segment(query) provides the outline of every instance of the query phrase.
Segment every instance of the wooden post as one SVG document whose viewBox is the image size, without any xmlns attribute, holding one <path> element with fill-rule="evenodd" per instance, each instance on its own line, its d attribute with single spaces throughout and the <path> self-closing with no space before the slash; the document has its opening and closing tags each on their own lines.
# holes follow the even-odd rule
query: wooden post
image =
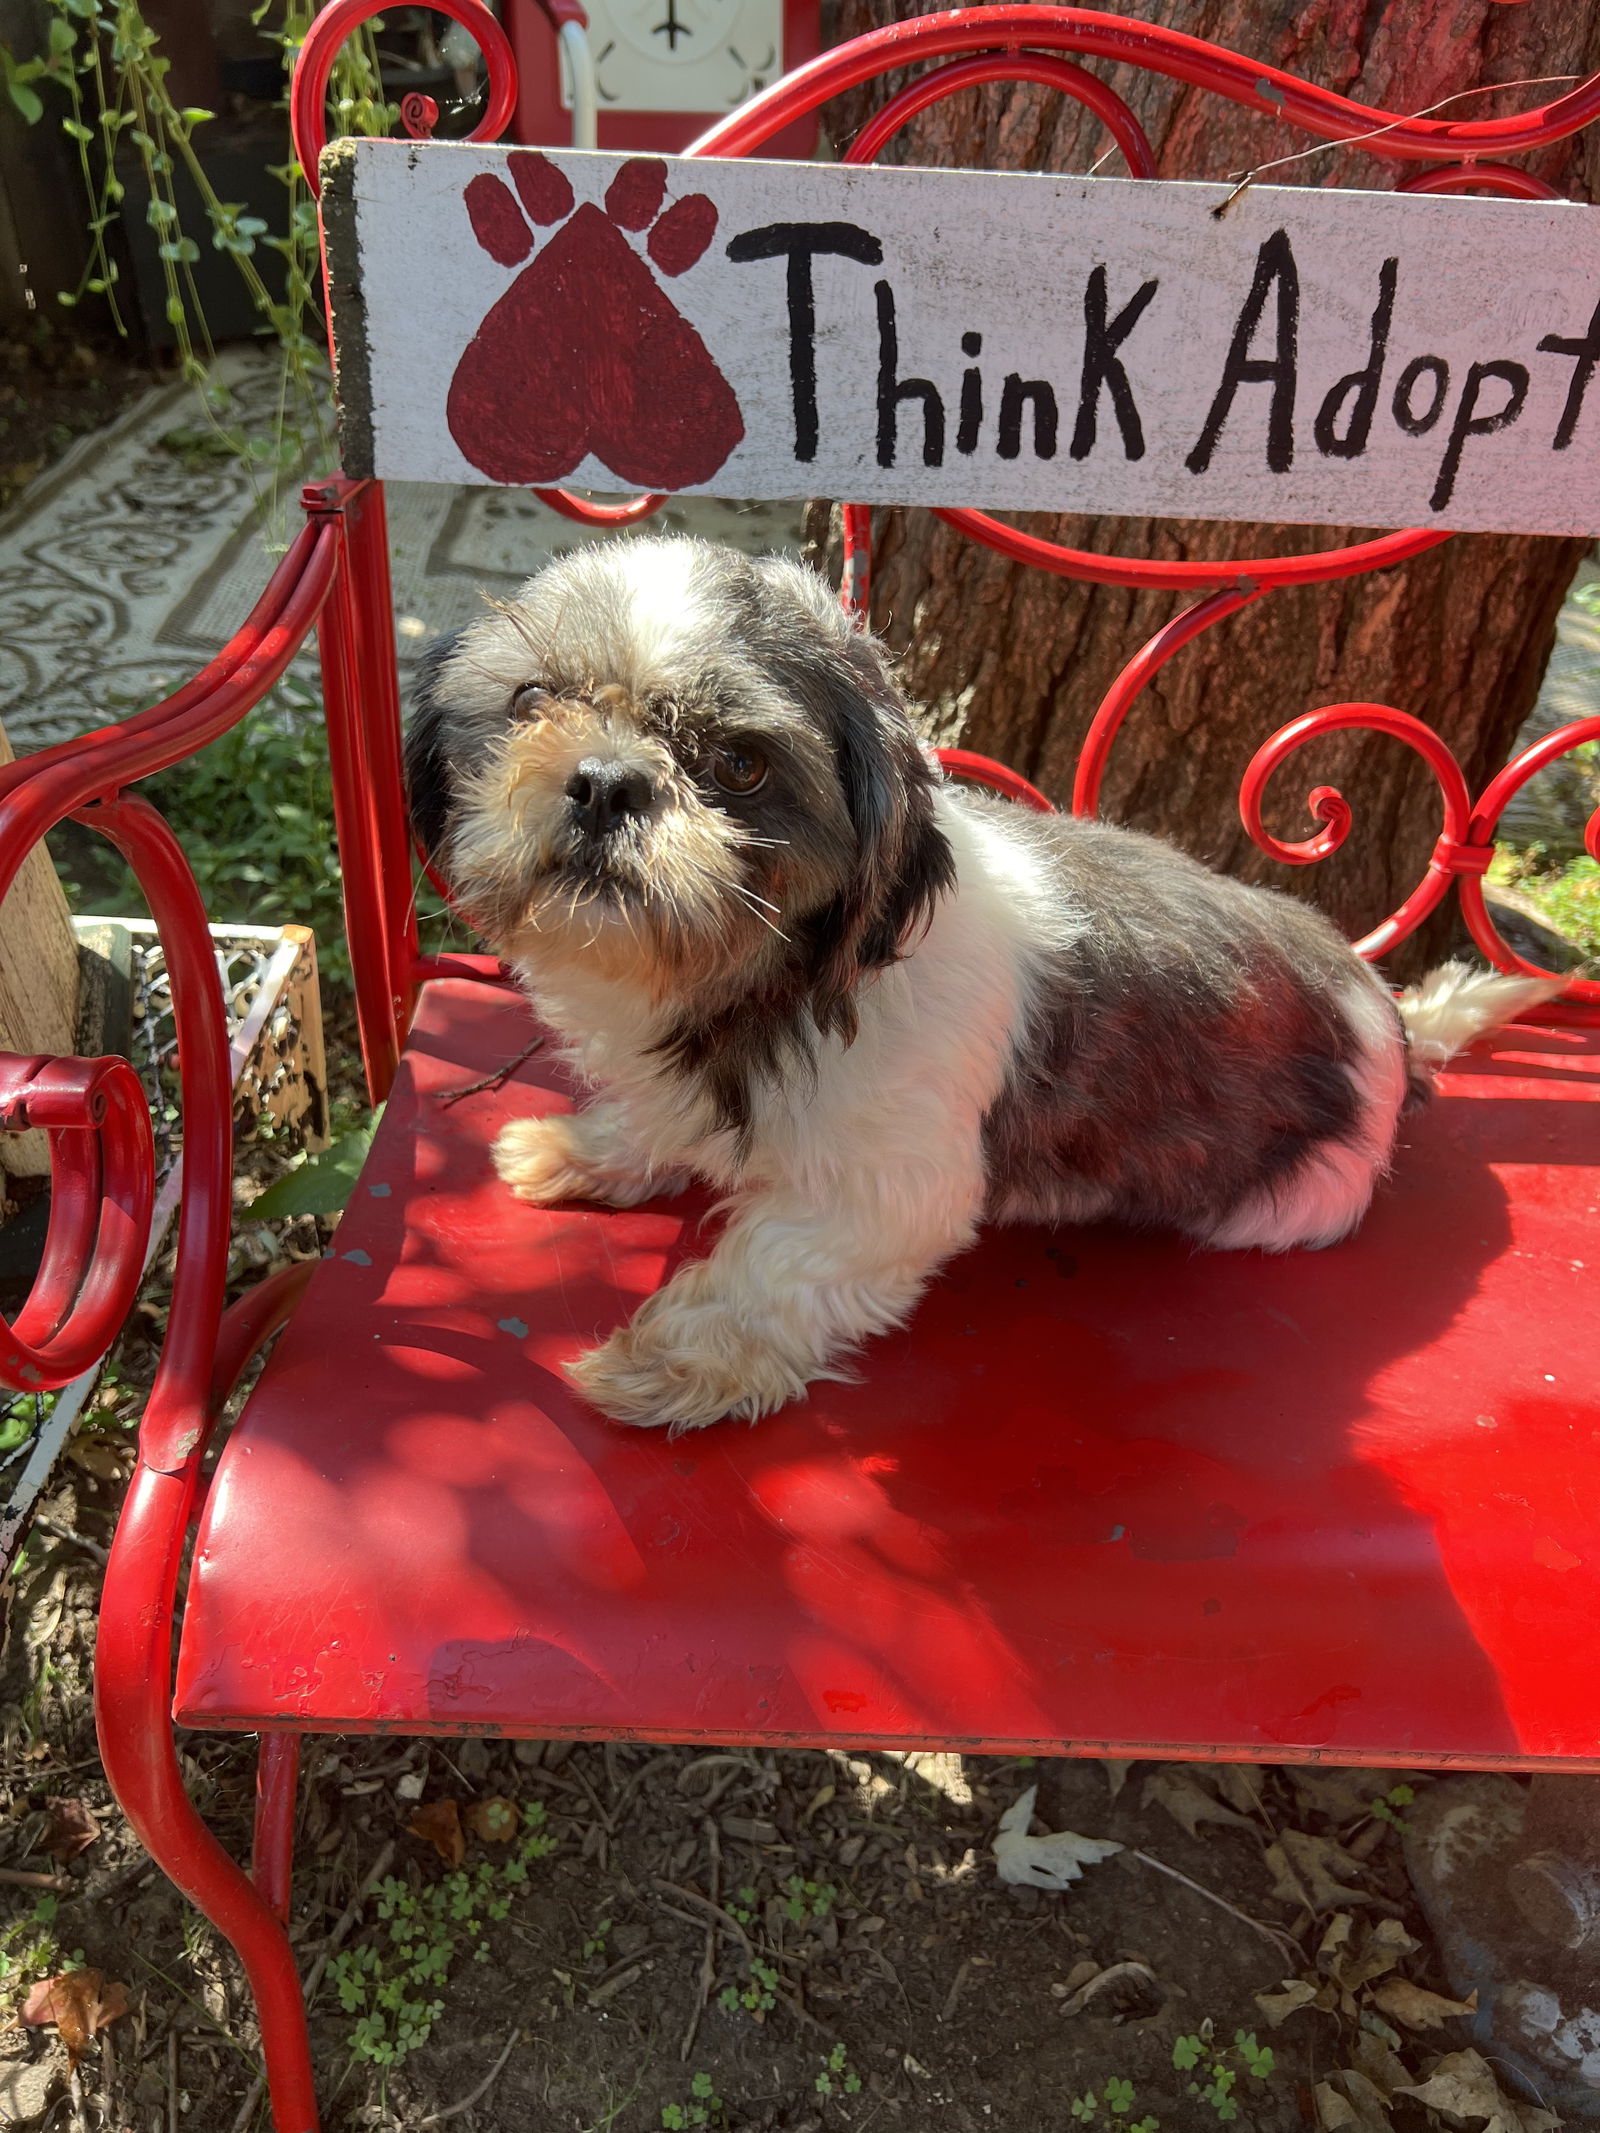
<svg viewBox="0 0 1600 2133">
<path fill-rule="evenodd" d="M 69 1055 L 73 1052 L 78 992 L 78 952 L 68 906 L 46 849 L 41 844 L 29 854 L 0 910 L 0 1049 L 16 1052 Z M 4 1220 L 7 1179 L 43 1175 L 49 1170 L 48 1144 L 43 1131 L 17 1136 L 0 1134 L 0 1220 Z M 0 763 L 11 762 L 13 753 L 0 726 Z"/>
</svg>

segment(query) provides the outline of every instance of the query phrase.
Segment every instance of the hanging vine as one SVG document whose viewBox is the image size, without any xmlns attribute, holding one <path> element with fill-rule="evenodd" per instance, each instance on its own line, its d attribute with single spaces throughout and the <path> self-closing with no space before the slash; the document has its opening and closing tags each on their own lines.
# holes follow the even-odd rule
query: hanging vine
<svg viewBox="0 0 1600 2133">
<path fill-rule="evenodd" d="M 49 14 L 45 55 L 24 61 L 0 45 L 5 88 L 21 117 L 36 124 L 46 115 L 40 85 L 53 81 L 66 95 L 63 131 L 75 145 L 87 204 L 88 259 L 78 285 L 58 298 L 68 308 L 91 296 L 104 299 L 117 333 L 126 334 L 112 233 L 123 213 L 128 189 L 117 169 L 124 143 L 137 157 L 164 287 L 164 306 L 182 375 L 195 386 L 218 445 L 268 477 L 257 504 L 274 500 L 280 483 L 311 452 L 332 450 L 327 421 L 327 360 L 317 299 L 318 237 L 315 205 L 293 154 L 270 171 L 286 190 L 286 220 L 279 235 L 259 216 L 217 194 L 195 145 L 195 133 L 216 116 L 204 108 L 176 105 L 167 86 L 170 64 L 136 0 L 46 0 Z M 229 396 L 214 376 L 216 352 L 195 271 L 204 241 L 233 261 L 262 328 L 277 344 L 282 366 L 276 418 L 270 435 L 253 437 L 228 422 Z M 382 18 L 366 23 L 343 48 L 329 86 L 334 133 L 387 134 L 399 109 L 384 99 L 376 37 Z M 252 17 L 264 38 L 282 48 L 287 73 L 316 13 L 314 0 L 292 0 L 279 27 L 266 28 L 269 0 Z M 180 171 L 193 187 L 205 219 L 201 229 L 185 228 L 177 186 Z M 260 269 L 263 248 L 284 259 L 283 295 L 276 296 Z"/>
</svg>

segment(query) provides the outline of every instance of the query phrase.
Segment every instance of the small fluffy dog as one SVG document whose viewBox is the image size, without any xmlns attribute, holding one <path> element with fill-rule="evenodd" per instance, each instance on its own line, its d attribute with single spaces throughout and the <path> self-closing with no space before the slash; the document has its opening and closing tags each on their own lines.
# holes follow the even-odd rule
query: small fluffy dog
<svg viewBox="0 0 1600 2133">
<path fill-rule="evenodd" d="M 1214 1248 L 1321 1248 L 1357 1225 L 1389 1160 L 1399 1117 L 1434 1065 L 1555 987 L 1448 967 L 1397 1003 L 1324 918 L 1290 898 L 1217 876 L 1154 838 L 1065 816 L 1045 816 L 945 783 L 918 739 L 879 644 L 851 627 L 823 580 L 786 560 L 754 561 L 694 539 L 636 539 L 572 552 L 429 660 L 406 745 L 412 810 L 419 835 L 469 917 L 510 963 L 594 1098 L 576 1114 L 511 1123 L 494 1149 L 499 1176 L 522 1199 L 633 1205 L 701 1176 L 725 1190 L 729 1217 L 718 1242 L 571 1369 L 586 1398 L 620 1422 L 685 1428 L 781 1408 L 872 1336 L 905 1322 L 932 1274 L 987 1222 L 1160 1224 Z"/>
</svg>

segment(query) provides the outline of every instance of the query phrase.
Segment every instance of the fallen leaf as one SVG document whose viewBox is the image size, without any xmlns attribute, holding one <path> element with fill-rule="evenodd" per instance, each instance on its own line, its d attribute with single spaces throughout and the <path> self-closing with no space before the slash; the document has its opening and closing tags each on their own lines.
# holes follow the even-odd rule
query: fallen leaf
<svg viewBox="0 0 1600 2133">
<path fill-rule="evenodd" d="M 1386 1975 L 1419 1945 L 1398 1920 L 1387 1918 L 1370 1927 L 1363 1921 L 1358 1923 L 1349 1913 L 1339 1913 L 1328 1924 L 1317 1952 L 1317 1967 L 1349 1996 L 1373 1979 Z"/>
<path fill-rule="evenodd" d="M 1317 2005 L 1322 1992 L 1307 1980 L 1283 1980 L 1280 1990 L 1275 1993 L 1261 1992 L 1254 1995 L 1255 2001 L 1272 2028 L 1277 2028 L 1292 2014 L 1304 2007 Z"/>
<path fill-rule="evenodd" d="M 1253 1827 L 1249 1818 L 1226 1806 L 1204 1787 L 1191 1771 L 1169 1766 L 1159 1769 L 1146 1779 L 1142 1795 L 1142 1805 L 1160 1804 L 1190 1836 L 1198 1836 L 1200 1823 L 1209 1822 L 1238 1827 Z"/>
<path fill-rule="evenodd" d="M 95 1478 L 106 1480 L 120 1479 L 127 1470 L 130 1448 L 126 1434 L 110 1440 L 101 1436 L 80 1435 L 73 1438 L 68 1444 L 66 1455 L 69 1462 Z"/>
<path fill-rule="evenodd" d="M 56 2027 L 75 2067 L 91 2039 L 109 2023 L 130 2012 L 131 2004 L 126 1987 L 117 1981 L 108 1982 L 98 1969 L 89 1968 L 63 1973 L 33 1985 L 21 2010 L 21 2021 L 28 2026 Z"/>
<path fill-rule="evenodd" d="M 446 1865 L 453 1869 L 461 1865 L 465 1855 L 465 1837 L 462 1829 L 458 1805 L 454 1799 L 443 1799 L 421 1806 L 405 1827 L 408 1833 L 432 1845 Z"/>
<path fill-rule="evenodd" d="M 1266 1863 L 1274 1878 L 1273 1894 L 1284 1901 L 1316 1911 L 1333 1910 L 1346 1903 L 1365 1903 L 1371 1900 L 1364 1891 L 1343 1884 L 1335 1877 L 1360 1871 L 1359 1864 L 1332 1839 L 1287 1829 L 1265 1852 Z"/>
<path fill-rule="evenodd" d="M 64 1864 L 78 1857 L 95 1843 L 101 1835 L 100 1825 L 86 1803 L 80 1798 L 49 1797 L 45 1802 L 51 1820 L 41 1848 L 49 1855 Z"/>
<path fill-rule="evenodd" d="M 1357 2030 L 1352 2053 L 1357 2070 L 1388 2099 L 1410 2080 L 1410 2072 L 1396 2053 L 1380 2040 L 1364 2030 Z"/>
<path fill-rule="evenodd" d="M 1102 1759 L 1102 1767 L 1106 1775 L 1111 1799 L 1116 1799 L 1125 1785 L 1129 1772 L 1135 1766 L 1132 1759 L 1109 1759 Z"/>
<path fill-rule="evenodd" d="M 1168 1996 L 1149 1965 L 1136 1959 L 1127 1959 L 1097 1971 L 1065 1999 L 1059 2011 L 1065 2017 L 1091 2010 L 1119 2021 L 1143 2019 L 1160 2011 Z"/>
<path fill-rule="evenodd" d="M 1117 1841 L 1088 1839 L 1068 1830 L 1036 1837 L 1028 1834 L 1038 1787 L 1031 1785 L 1001 1817 L 993 1848 L 1000 1878 L 1008 1883 L 1059 1890 L 1082 1877 L 1083 1866 L 1099 1863 L 1123 1849 Z"/>
<path fill-rule="evenodd" d="M 1211 1765 L 1209 1774 L 1221 1797 L 1242 1815 L 1252 1817 L 1260 1813 L 1264 1779 L 1261 1766 L 1247 1763 L 1233 1764 Z"/>
<path fill-rule="evenodd" d="M 1396 2093 L 1412 2096 L 1431 2110 L 1470 2121 L 1486 2120 L 1477 2133 L 1559 2133 L 1562 2122 L 1556 2115 L 1534 2105 L 1515 2102 L 1503 2093 L 1490 2066 L 1476 2051 L 1466 2050 L 1442 2057 L 1426 2082 L 1402 2087 Z"/>
<path fill-rule="evenodd" d="M 1053 1982 L 1050 1989 L 1053 1997 L 1060 1999 L 1069 1999 L 1084 1985 L 1099 1974 L 1101 1966 L 1093 1960 L 1085 1958 L 1073 1966 L 1064 1981 Z"/>
<path fill-rule="evenodd" d="M 1317 2085 L 1314 2093 L 1319 2133 L 1390 2133 L 1391 2119 L 1387 2101 L 1381 2092 L 1356 2069 L 1346 2068 Z"/>
<path fill-rule="evenodd" d="M 1384 1979 L 1371 1995 L 1377 2007 L 1394 2020 L 1413 2030 L 1431 2030 L 1454 2018 L 1475 2013 L 1477 2009 L 1477 1991 L 1464 2001 L 1451 1999 L 1420 1987 L 1401 1976 Z"/>
<path fill-rule="evenodd" d="M 521 1828 L 521 1814 L 517 1803 L 505 1796 L 493 1796 L 475 1803 L 469 1808 L 466 1818 L 467 1826 L 473 1835 L 486 1842 L 508 1843 Z"/>
</svg>

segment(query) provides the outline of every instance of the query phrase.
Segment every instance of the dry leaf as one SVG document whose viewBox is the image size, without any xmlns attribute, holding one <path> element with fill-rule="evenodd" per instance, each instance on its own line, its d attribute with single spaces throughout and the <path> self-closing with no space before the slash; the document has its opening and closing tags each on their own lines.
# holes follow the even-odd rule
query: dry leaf
<svg viewBox="0 0 1600 2133">
<path fill-rule="evenodd" d="M 1317 1966 L 1348 1995 L 1352 1995 L 1363 1985 L 1390 1972 L 1419 1945 L 1398 1920 L 1386 1918 L 1369 1928 L 1364 1921 L 1359 1923 L 1348 1913 L 1340 1913 L 1329 1923 L 1317 1952 Z"/>
<path fill-rule="evenodd" d="M 81 1435 L 73 1437 L 67 1446 L 66 1455 L 69 1462 L 95 1478 L 106 1480 L 118 1480 L 126 1473 L 131 1446 L 125 1434 L 115 1439 L 91 1435 Z"/>
<path fill-rule="evenodd" d="M 516 1802 L 504 1796 L 493 1796 L 472 1804 L 467 1813 L 466 1820 L 468 1829 L 479 1839 L 491 1843 L 508 1843 L 519 1831 L 521 1824 L 520 1810 Z"/>
<path fill-rule="evenodd" d="M 101 1835 L 100 1826 L 85 1801 L 77 1798 L 49 1797 L 46 1802 L 51 1820 L 41 1848 L 49 1855 L 64 1864 L 78 1857 L 95 1843 Z"/>
<path fill-rule="evenodd" d="M 1371 1995 L 1377 2007 L 1394 2020 L 1413 2030 L 1431 2030 L 1454 2018 L 1475 2013 L 1477 2009 L 1477 1991 L 1465 2001 L 1451 1999 L 1420 1987 L 1401 1976 L 1384 1979 Z"/>
<path fill-rule="evenodd" d="M 1188 1770 L 1167 1766 L 1159 1769 L 1145 1780 L 1141 1803 L 1147 1807 L 1159 1803 L 1190 1836 L 1198 1836 L 1200 1823 L 1211 1822 L 1238 1827 L 1253 1827 L 1249 1819 L 1223 1804 L 1199 1782 L 1195 1774 Z"/>
<path fill-rule="evenodd" d="M 1358 2030 L 1355 2035 L 1352 2053 L 1357 2070 L 1386 2097 L 1391 2097 L 1411 2079 L 1410 2072 L 1396 2053 L 1376 2037 L 1364 2030 Z"/>
<path fill-rule="evenodd" d="M 1001 1817 L 993 1848 L 1000 1878 L 1009 1883 L 1058 1890 L 1081 1878 L 1084 1865 L 1099 1863 L 1124 1848 L 1115 1841 L 1088 1839 L 1068 1830 L 1036 1837 L 1027 1834 L 1038 1786 L 1030 1786 Z"/>
<path fill-rule="evenodd" d="M 1266 1862 L 1275 1879 L 1272 1893 L 1284 1901 L 1316 1911 L 1332 1910 L 1345 1903 L 1364 1903 L 1371 1900 L 1364 1891 L 1342 1884 L 1336 1876 L 1360 1872 L 1360 1865 L 1332 1839 L 1295 1831 L 1287 1831 L 1265 1851 Z"/>
<path fill-rule="evenodd" d="M 1111 1798 L 1116 1799 L 1125 1785 L 1129 1772 L 1135 1766 L 1132 1759 L 1102 1759 L 1102 1767 L 1106 1776 Z"/>
<path fill-rule="evenodd" d="M 1387 2101 L 1381 2092 L 1358 2070 L 1347 2067 L 1317 2085 L 1314 2093 L 1319 2133 L 1390 2133 L 1391 2121 Z"/>
<path fill-rule="evenodd" d="M 1059 2011 L 1064 2016 L 1073 2016 L 1091 2009 L 1119 2021 L 1143 2019 L 1160 2011 L 1168 1996 L 1150 1966 L 1134 1958 L 1115 1963 L 1093 1974 L 1065 1999 Z"/>
<path fill-rule="evenodd" d="M 1288 2016 L 1304 2007 L 1317 2005 L 1325 1988 L 1318 1988 L 1306 1980 L 1283 1980 L 1280 1991 L 1273 1993 L 1256 1993 L 1255 2002 L 1273 2029 L 1279 2027 Z"/>
<path fill-rule="evenodd" d="M 1260 1814 L 1264 1779 L 1261 1766 L 1247 1763 L 1212 1765 L 1209 1773 L 1221 1797 L 1242 1815 L 1251 1817 Z"/>
<path fill-rule="evenodd" d="M 131 2004 L 126 1987 L 117 1981 L 108 1982 L 99 1970 L 87 1967 L 38 1982 L 31 1988 L 21 2011 L 21 2021 L 28 2026 L 54 2026 L 57 2030 L 75 2067 L 91 2039 L 109 2023 L 130 2012 Z"/>
<path fill-rule="evenodd" d="M 461 1865 L 465 1855 L 465 1838 L 461 1825 L 458 1804 L 452 1799 L 444 1799 L 420 1807 L 405 1827 L 408 1833 L 432 1845 L 446 1865 L 453 1869 Z"/>
<path fill-rule="evenodd" d="M 1426 2082 L 1401 2088 L 1397 2093 L 1414 2097 L 1431 2110 L 1469 2121 L 1486 2120 L 1477 2133 L 1560 2133 L 1562 2122 L 1556 2115 L 1534 2105 L 1516 2102 L 1503 2093 L 1490 2066 L 1476 2051 L 1466 2050 L 1442 2057 Z"/>
</svg>

